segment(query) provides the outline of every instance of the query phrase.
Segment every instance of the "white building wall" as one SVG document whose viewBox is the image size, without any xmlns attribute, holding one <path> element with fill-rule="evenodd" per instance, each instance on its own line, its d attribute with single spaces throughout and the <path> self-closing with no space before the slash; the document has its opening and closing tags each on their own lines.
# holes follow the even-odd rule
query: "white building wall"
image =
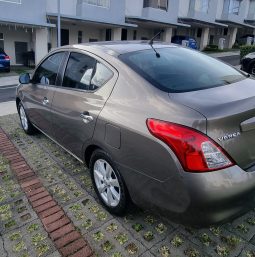
<svg viewBox="0 0 255 257">
<path fill-rule="evenodd" d="M 190 0 L 180 0 L 179 3 L 178 16 L 181 17 L 186 17 L 188 15 L 189 9 Z"/>
<path fill-rule="evenodd" d="M 11 65 L 16 65 L 15 46 L 15 42 L 24 42 L 28 43 L 28 47 L 27 51 L 34 50 L 32 42 L 32 33 L 31 29 L 27 29 L 27 33 L 25 28 L 24 30 L 23 27 L 16 27 L 16 31 L 14 26 L 6 26 L 2 25 L 4 26 L 0 26 L 0 33 L 3 33 L 4 37 L 4 49 L 7 55 L 8 54 L 10 56 L 11 60 Z M 36 31 L 32 32 L 35 33 L 35 32 Z"/>
<path fill-rule="evenodd" d="M 126 3 L 125 9 L 126 15 L 127 16 L 135 16 L 140 17 L 142 13 L 143 5 L 143 1 L 139 0 L 127 0 Z"/>
<path fill-rule="evenodd" d="M 95 39 L 99 41 L 104 41 L 105 39 L 104 33 L 105 29 L 98 27 L 91 27 L 94 25 L 87 25 L 81 26 L 83 25 L 78 25 L 74 26 L 70 24 L 62 24 L 61 28 L 69 30 L 69 44 L 77 44 L 78 42 L 78 31 L 82 31 L 82 35 L 83 35 L 82 39 L 82 43 L 87 43 L 91 39 Z M 53 49 L 57 47 L 57 29 L 55 28 L 50 30 L 50 38 L 51 38 L 50 42 Z"/>
<path fill-rule="evenodd" d="M 61 0 L 61 13 L 67 15 L 72 15 L 72 16 L 76 15 L 76 10 L 77 0 Z M 46 9 L 48 14 L 49 13 L 56 13 L 58 9 L 58 5 L 57 4 L 58 0 L 47 0 Z"/>
<path fill-rule="evenodd" d="M 221 19 L 222 14 L 223 10 L 224 0 L 218 0 L 217 9 L 216 15 L 216 19 Z"/>
</svg>

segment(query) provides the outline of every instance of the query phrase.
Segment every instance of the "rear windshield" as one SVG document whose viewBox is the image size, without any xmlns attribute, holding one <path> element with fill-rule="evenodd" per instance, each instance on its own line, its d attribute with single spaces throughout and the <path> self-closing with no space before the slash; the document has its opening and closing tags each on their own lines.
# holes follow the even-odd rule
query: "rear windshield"
<svg viewBox="0 0 255 257">
<path fill-rule="evenodd" d="M 169 48 L 164 48 L 156 49 L 160 56 L 158 59 L 153 49 L 128 53 L 120 55 L 119 58 L 130 67 L 153 85 L 162 90 L 168 92 L 185 92 L 206 89 L 226 85 L 245 79 L 246 77 L 240 72 L 228 65 L 204 54 L 189 49 L 178 47 L 173 47 Z"/>
</svg>

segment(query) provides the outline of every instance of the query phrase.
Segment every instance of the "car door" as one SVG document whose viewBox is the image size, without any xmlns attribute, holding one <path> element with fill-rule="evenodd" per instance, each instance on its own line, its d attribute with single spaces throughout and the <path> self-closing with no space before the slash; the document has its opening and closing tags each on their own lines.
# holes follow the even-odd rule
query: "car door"
<svg viewBox="0 0 255 257">
<path fill-rule="evenodd" d="M 62 75 L 62 87 L 57 88 L 54 97 L 52 105 L 52 123 L 54 134 L 54 139 L 78 157 L 82 159 L 82 148 L 84 143 L 92 138 L 97 118 L 104 105 L 111 93 L 118 76 L 117 72 L 113 67 L 103 60 L 98 60 L 88 53 L 80 52 L 71 52 L 65 70 Z"/>
<path fill-rule="evenodd" d="M 51 55 L 42 62 L 36 70 L 31 81 L 30 85 L 27 89 L 23 91 L 24 95 L 23 102 L 29 118 L 31 122 L 47 134 L 51 136 L 51 110 L 50 110 L 55 90 L 57 83 L 58 72 L 61 65 L 64 59 L 66 52 L 59 52 Z"/>
</svg>

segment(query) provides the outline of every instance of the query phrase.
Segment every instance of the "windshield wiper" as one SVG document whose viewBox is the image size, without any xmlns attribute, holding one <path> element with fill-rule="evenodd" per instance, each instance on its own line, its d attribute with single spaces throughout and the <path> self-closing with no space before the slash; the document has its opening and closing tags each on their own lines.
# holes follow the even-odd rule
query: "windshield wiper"
<svg viewBox="0 0 255 257">
<path fill-rule="evenodd" d="M 153 45 L 155 38 L 156 38 L 164 32 L 164 30 L 160 30 L 149 42 L 149 44 L 156 54 L 156 57 L 159 58 L 160 58 L 160 55 L 153 46 Z"/>
</svg>

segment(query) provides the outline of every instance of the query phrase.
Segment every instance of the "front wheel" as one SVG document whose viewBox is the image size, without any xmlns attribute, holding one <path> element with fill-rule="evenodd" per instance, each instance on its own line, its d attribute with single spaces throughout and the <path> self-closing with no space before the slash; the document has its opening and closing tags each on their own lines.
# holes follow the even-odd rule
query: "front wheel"
<svg viewBox="0 0 255 257">
<path fill-rule="evenodd" d="M 28 118 L 24 108 L 22 104 L 20 103 L 19 102 L 18 111 L 21 123 L 21 125 L 26 134 L 31 135 L 36 133 L 36 129 L 35 128 L 31 123 Z"/>
<path fill-rule="evenodd" d="M 249 73 L 253 75 L 254 77 L 255 75 L 255 62 L 252 62 L 250 65 L 249 69 Z"/>
<path fill-rule="evenodd" d="M 108 154 L 101 150 L 96 150 L 92 155 L 89 166 L 90 168 L 91 176 L 94 188 L 100 200 L 108 211 L 113 214 L 119 215 L 123 215 L 125 213 L 128 200 L 128 195 L 126 187 L 123 179 L 121 175 L 115 166 Z"/>
</svg>

